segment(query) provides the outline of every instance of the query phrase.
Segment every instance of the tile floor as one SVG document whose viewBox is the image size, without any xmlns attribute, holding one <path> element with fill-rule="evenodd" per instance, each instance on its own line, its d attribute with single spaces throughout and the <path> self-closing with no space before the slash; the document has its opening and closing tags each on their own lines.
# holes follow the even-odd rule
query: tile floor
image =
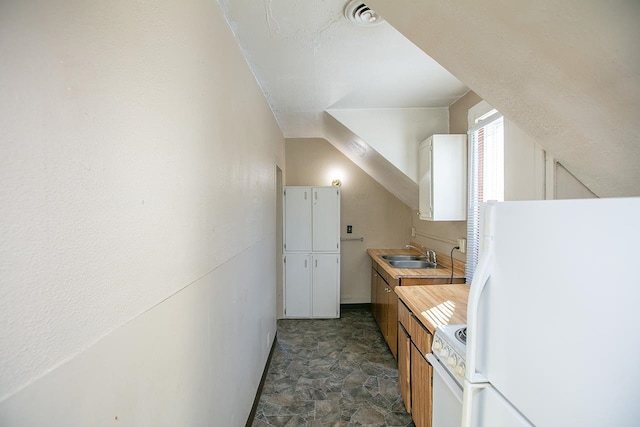
<svg viewBox="0 0 640 427">
<path fill-rule="evenodd" d="M 397 366 L 370 312 L 364 309 L 348 309 L 342 311 L 340 319 L 317 320 L 278 320 L 278 338 L 267 376 L 257 409 L 253 427 L 277 426 L 288 427 L 414 426 L 410 415 L 406 413 L 399 392 Z"/>
</svg>

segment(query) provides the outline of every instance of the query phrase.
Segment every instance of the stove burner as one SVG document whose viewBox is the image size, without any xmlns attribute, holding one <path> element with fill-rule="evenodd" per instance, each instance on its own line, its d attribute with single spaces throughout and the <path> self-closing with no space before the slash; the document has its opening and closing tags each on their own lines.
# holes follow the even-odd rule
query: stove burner
<svg viewBox="0 0 640 427">
<path fill-rule="evenodd" d="M 455 336 L 461 343 L 462 343 L 466 345 L 467 333 L 467 328 L 465 327 L 457 330 L 456 329 Z"/>
</svg>

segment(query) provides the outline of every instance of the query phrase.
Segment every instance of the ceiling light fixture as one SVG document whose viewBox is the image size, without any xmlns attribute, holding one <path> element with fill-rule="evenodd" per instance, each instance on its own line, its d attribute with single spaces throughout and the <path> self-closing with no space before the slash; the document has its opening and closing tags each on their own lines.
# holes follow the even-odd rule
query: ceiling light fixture
<svg viewBox="0 0 640 427">
<path fill-rule="evenodd" d="M 359 0 L 352 0 L 347 3 L 344 11 L 344 15 L 349 21 L 358 25 L 365 26 L 377 25 L 385 21 L 384 19 L 374 11 L 368 7 L 365 3 Z"/>
</svg>

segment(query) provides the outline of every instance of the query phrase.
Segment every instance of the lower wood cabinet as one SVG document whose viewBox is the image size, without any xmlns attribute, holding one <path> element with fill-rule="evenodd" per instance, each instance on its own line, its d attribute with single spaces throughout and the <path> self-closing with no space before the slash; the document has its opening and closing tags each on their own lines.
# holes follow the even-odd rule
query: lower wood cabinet
<svg viewBox="0 0 640 427">
<path fill-rule="evenodd" d="M 371 287 L 372 313 L 394 357 L 397 358 L 397 317 L 398 297 L 394 290 L 397 281 L 389 277 L 385 279 L 382 273 L 376 269 L 376 263 L 373 264 L 371 275 Z"/>
<path fill-rule="evenodd" d="M 398 327 L 398 359 L 399 389 L 407 412 L 411 413 L 411 350 L 411 341 L 408 333 L 403 326 L 399 322 Z"/>
<path fill-rule="evenodd" d="M 412 410 L 412 417 L 416 427 L 431 427 L 432 391 L 432 368 L 420 351 L 415 345 L 411 344 L 411 388 Z"/>
<path fill-rule="evenodd" d="M 397 315 L 398 319 L 398 370 L 400 391 L 406 408 L 411 414 L 416 427 L 431 427 L 432 389 L 432 367 L 423 356 L 431 351 L 432 334 L 422 325 L 400 299 L 398 303 Z"/>
<path fill-rule="evenodd" d="M 398 327 L 397 318 L 398 302 L 399 300 L 397 295 L 394 290 L 395 286 L 389 286 L 389 290 L 387 302 L 388 306 L 387 311 L 387 333 L 385 338 L 394 357 L 397 359 L 397 349 Z"/>
<path fill-rule="evenodd" d="M 429 277 L 391 276 L 372 256 L 371 283 L 371 304 L 373 316 L 377 323 L 394 357 L 398 359 L 398 329 L 397 325 L 398 319 L 398 297 L 394 290 L 396 286 L 437 285 L 451 283 L 450 277 Z M 464 283 L 464 277 L 458 277 L 453 279 L 453 283 Z M 407 330 L 411 336 L 411 331 Z"/>
</svg>

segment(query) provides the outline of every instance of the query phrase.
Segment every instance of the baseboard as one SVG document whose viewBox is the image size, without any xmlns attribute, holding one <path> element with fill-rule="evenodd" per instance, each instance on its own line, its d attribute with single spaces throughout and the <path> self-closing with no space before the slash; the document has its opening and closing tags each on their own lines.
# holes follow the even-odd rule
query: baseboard
<svg viewBox="0 0 640 427">
<path fill-rule="evenodd" d="M 353 303 L 349 304 L 341 304 L 340 307 L 341 311 L 344 310 L 356 309 L 363 310 L 371 311 L 371 304 L 369 303 Z"/>
<path fill-rule="evenodd" d="M 277 332 L 276 330 L 268 358 L 266 362 L 265 366 L 254 400 L 251 411 L 246 424 L 245 427 L 251 427 L 256 414 L 257 408 L 261 395 L 262 390 L 267 376 L 276 344 L 277 340 Z"/>
</svg>

